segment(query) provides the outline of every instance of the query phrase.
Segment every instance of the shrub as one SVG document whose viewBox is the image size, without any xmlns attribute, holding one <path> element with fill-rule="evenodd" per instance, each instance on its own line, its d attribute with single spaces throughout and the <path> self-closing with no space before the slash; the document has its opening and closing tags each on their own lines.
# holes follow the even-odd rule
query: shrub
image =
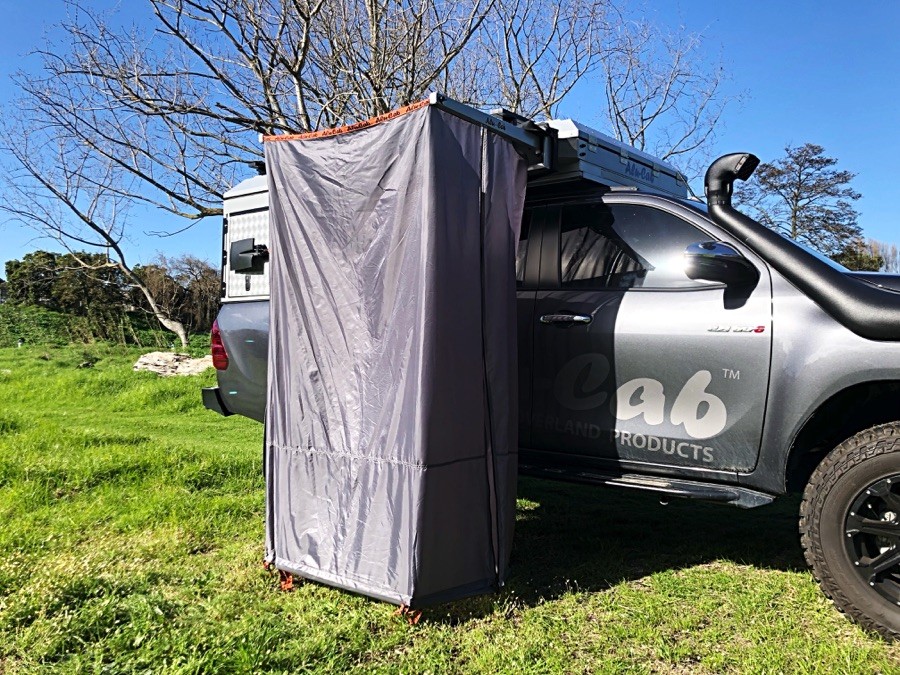
<svg viewBox="0 0 900 675">
<path fill-rule="evenodd" d="M 64 346 L 70 344 L 82 344 L 105 343 L 164 349 L 174 348 L 177 344 L 177 339 L 173 334 L 161 329 L 153 318 L 141 313 L 125 314 L 115 323 L 100 327 L 89 317 L 57 312 L 35 305 L 0 303 L 0 347 L 16 347 L 20 339 L 26 344 Z M 193 356 L 202 356 L 209 353 L 209 334 L 204 333 L 191 336 L 187 351 Z"/>
<path fill-rule="evenodd" d="M 16 305 L 5 303 L 0 306 L 0 347 L 15 347 L 20 339 L 29 344 L 41 344 L 64 345 L 74 342 L 81 343 L 93 341 L 93 336 L 84 317 L 73 317 L 35 306 Z"/>
</svg>

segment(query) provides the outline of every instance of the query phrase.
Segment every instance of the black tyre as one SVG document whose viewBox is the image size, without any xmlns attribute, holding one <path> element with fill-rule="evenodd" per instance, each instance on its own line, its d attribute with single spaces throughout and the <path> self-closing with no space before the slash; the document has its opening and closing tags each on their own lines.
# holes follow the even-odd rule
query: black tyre
<svg viewBox="0 0 900 675">
<path fill-rule="evenodd" d="M 870 428 L 852 437 L 835 448 L 815 470 L 804 492 L 800 513 L 800 531 L 805 557 L 822 589 L 838 608 L 863 626 L 890 639 L 900 638 L 900 422 Z"/>
</svg>

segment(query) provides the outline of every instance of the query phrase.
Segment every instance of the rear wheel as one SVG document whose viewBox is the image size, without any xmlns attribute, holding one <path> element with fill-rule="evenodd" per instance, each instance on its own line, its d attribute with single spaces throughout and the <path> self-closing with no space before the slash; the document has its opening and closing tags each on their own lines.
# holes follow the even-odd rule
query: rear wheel
<svg viewBox="0 0 900 675">
<path fill-rule="evenodd" d="M 892 639 L 900 638 L 900 423 L 892 423 L 871 428 L 856 435 L 836 447 L 815 470 L 805 490 L 801 507 L 800 529 L 805 556 L 823 590 L 839 609 L 864 626 Z"/>
</svg>

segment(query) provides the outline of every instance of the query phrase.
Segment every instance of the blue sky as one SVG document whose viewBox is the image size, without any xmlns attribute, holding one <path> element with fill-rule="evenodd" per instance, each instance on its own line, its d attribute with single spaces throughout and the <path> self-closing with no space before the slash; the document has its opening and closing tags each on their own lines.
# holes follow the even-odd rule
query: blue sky
<svg viewBox="0 0 900 675">
<path fill-rule="evenodd" d="M 785 144 L 817 143 L 840 160 L 839 167 L 858 173 L 853 185 L 864 197 L 857 203 L 865 235 L 900 244 L 900 223 L 894 198 L 900 198 L 897 178 L 900 143 L 900 1 L 878 0 L 854 3 L 804 0 L 791 2 L 759 1 L 683 0 L 679 2 L 645 2 L 646 17 L 674 31 L 680 26 L 705 35 L 705 49 L 716 58 L 720 53 L 729 76 L 727 93 L 745 95 L 742 105 L 730 107 L 719 130 L 712 154 L 749 150 L 768 162 L 783 154 Z M 42 42 L 47 29 L 65 14 L 62 0 L 0 1 L 0 100 L 8 100 L 13 92 L 8 75 L 35 62 L 23 55 Z M 136 236 L 127 248 L 132 263 L 149 261 L 158 250 L 167 254 L 188 252 L 217 261 L 220 244 L 220 219 L 206 219 L 184 234 L 165 239 Z M 49 244 L 34 240 L 35 234 L 18 226 L 0 223 L 0 276 L 5 261 Z M 562 107 L 562 113 L 604 130 L 601 117 L 592 111 L 590 91 L 584 88 Z M 122 2 L 132 16 L 140 16 L 138 0 Z M 114 4 L 107 0 L 93 0 L 106 6 Z M 148 224 L 156 217 L 148 213 Z"/>
</svg>

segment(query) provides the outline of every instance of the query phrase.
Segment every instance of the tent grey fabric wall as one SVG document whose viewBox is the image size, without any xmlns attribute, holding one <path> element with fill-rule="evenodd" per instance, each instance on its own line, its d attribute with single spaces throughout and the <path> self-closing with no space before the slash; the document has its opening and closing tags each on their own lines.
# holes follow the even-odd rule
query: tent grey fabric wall
<svg viewBox="0 0 900 675">
<path fill-rule="evenodd" d="M 413 607 L 489 590 L 504 581 L 511 546 L 515 509 L 517 438 L 516 333 L 514 259 L 525 195 L 526 166 L 509 142 L 436 108 L 426 106 L 379 124 L 347 133 L 297 140 L 267 140 L 266 147 L 270 196 L 271 305 L 266 429 L 267 559 L 280 569 L 395 603 Z"/>
</svg>

